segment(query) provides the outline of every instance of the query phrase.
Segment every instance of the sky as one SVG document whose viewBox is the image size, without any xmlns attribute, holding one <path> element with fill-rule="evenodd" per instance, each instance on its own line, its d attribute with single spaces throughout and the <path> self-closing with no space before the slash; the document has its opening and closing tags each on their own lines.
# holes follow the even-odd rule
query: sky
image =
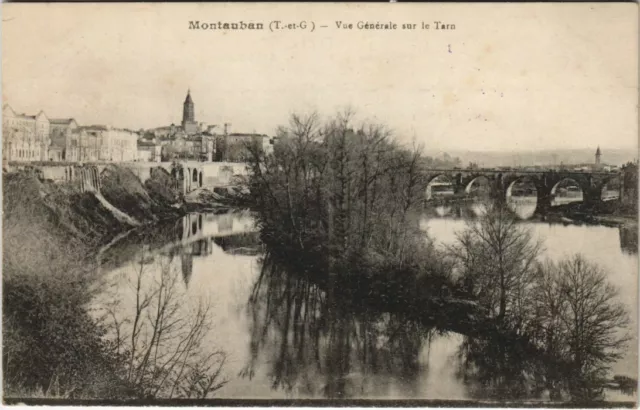
<svg viewBox="0 0 640 410">
<path fill-rule="evenodd" d="M 73 117 L 81 124 L 105 124 L 136 129 L 180 123 L 186 90 L 191 88 L 196 120 L 212 124 L 230 123 L 230 131 L 273 134 L 278 125 L 286 124 L 291 113 L 317 111 L 326 117 L 348 106 L 355 109 L 359 119 L 387 124 L 401 142 L 417 141 L 431 150 L 459 150 L 498 151 L 581 148 L 629 148 L 638 146 L 638 13 L 636 4 L 416 4 L 412 3 L 326 4 L 195 4 L 76 4 L 26 4 L 6 3 L 2 5 L 2 97 L 15 111 L 34 114 L 42 109 L 50 118 Z M 299 22 L 316 23 L 316 30 L 236 31 L 188 30 L 189 20 L 210 21 Z M 336 21 L 349 22 L 367 21 L 394 22 L 400 25 L 397 30 L 336 29 Z M 434 30 L 434 20 L 456 25 L 455 30 Z M 401 30 L 402 23 L 417 24 L 416 30 Z M 431 25 L 429 30 L 420 29 L 422 21 Z"/>
</svg>

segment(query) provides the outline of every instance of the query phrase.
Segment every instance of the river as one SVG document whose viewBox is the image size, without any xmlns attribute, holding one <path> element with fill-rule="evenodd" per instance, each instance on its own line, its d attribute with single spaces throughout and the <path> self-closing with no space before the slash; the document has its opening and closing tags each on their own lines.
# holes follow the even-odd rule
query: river
<svg viewBox="0 0 640 410">
<path fill-rule="evenodd" d="M 136 304 L 135 278 L 142 270 L 148 278 L 141 286 L 152 288 L 161 271 L 172 270 L 178 279 L 174 296 L 187 313 L 201 300 L 209 300 L 213 309 L 209 313 L 212 329 L 203 344 L 203 349 L 224 352 L 226 356 L 223 371 L 228 381 L 214 397 L 240 399 L 337 397 L 377 399 L 435 399 L 458 400 L 483 398 L 478 388 L 466 381 L 461 373 L 460 348 L 463 338 L 457 334 L 439 335 L 432 331 L 422 332 L 394 316 L 342 313 L 332 323 L 320 322 L 313 314 L 303 323 L 289 323 L 283 311 L 297 308 L 313 312 L 310 307 L 322 302 L 322 297 L 314 298 L 313 286 L 291 291 L 291 285 L 275 278 L 257 287 L 262 265 L 262 250 L 249 213 L 218 215 L 190 215 L 179 221 L 139 233 L 135 232 L 117 241 L 98 255 L 98 261 L 108 287 L 95 302 L 96 307 L 117 306 L 113 311 L 120 320 L 132 317 Z M 582 226 L 523 222 L 545 243 L 545 256 L 554 260 L 579 252 L 608 270 L 610 281 L 620 289 L 620 297 L 631 313 L 631 332 L 633 336 L 626 355 L 614 364 L 612 374 L 637 377 L 637 342 L 637 283 L 638 265 L 636 236 L 634 245 L 625 244 L 629 237 L 618 228 L 599 226 Z M 450 210 L 440 209 L 436 215 L 422 218 L 421 227 L 441 245 L 454 241 L 456 232 L 464 228 L 465 220 L 453 217 Z M 628 395 L 616 390 L 606 390 L 607 400 L 636 401 L 636 394 Z"/>
</svg>

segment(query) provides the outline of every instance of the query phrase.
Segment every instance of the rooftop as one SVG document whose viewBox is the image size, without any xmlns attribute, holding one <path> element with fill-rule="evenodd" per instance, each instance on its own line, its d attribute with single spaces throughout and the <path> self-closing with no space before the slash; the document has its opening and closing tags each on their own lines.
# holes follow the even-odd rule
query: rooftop
<svg viewBox="0 0 640 410">
<path fill-rule="evenodd" d="M 269 137 L 265 134 L 249 133 L 231 133 L 227 135 L 229 136 L 240 137 Z"/>
<path fill-rule="evenodd" d="M 142 140 L 138 140 L 136 144 L 140 147 L 153 147 L 159 145 L 159 144 L 154 143 L 156 142 Z"/>
<path fill-rule="evenodd" d="M 51 124 L 62 125 L 67 125 L 74 121 L 76 121 L 72 118 L 62 118 L 60 119 L 51 119 L 49 120 Z"/>
</svg>

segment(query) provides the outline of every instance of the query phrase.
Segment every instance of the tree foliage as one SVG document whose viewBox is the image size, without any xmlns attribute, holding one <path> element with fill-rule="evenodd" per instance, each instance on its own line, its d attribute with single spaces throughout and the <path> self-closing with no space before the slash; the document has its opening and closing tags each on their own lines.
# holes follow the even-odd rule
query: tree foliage
<svg viewBox="0 0 640 410">
<path fill-rule="evenodd" d="M 342 260 L 364 257 L 370 260 L 379 259 L 394 260 L 403 265 L 413 258 L 416 248 L 423 245 L 414 242 L 412 232 L 417 231 L 417 223 L 410 216 L 422 202 L 424 183 L 420 172 L 421 158 L 419 149 L 404 149 L 392 141 L 390 131 L 381 124 L 365 123 L 355 127 L 352 112 L 346 111 L 322 122 L 316 114 L 304 116 L 293 114 L 289 126 L 280 128 L 273 155 L 265 155 L 260 149 L 249 149 L 249 161 L 252 171 L 250 186 L 253 204 L 259 212 L 259 219 L 267 242 L 285 243 L 302 250 Z"/>
</svg>

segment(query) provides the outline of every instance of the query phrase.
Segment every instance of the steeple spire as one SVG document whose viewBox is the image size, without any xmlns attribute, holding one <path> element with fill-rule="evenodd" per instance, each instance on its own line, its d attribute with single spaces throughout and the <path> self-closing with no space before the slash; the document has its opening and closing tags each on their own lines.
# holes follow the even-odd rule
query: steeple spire
<svg viewBox="0 0 640 410">
<path fill-rule="evenodd" d="M 187 123 L 192 123 L 195 121 L 194 108 L 194 104 L 190 94 L 190 89 L 188 89 L 187 95 L 183 105 L 183 114 L 182 125 L 186 132 Z"/>
</svg>

